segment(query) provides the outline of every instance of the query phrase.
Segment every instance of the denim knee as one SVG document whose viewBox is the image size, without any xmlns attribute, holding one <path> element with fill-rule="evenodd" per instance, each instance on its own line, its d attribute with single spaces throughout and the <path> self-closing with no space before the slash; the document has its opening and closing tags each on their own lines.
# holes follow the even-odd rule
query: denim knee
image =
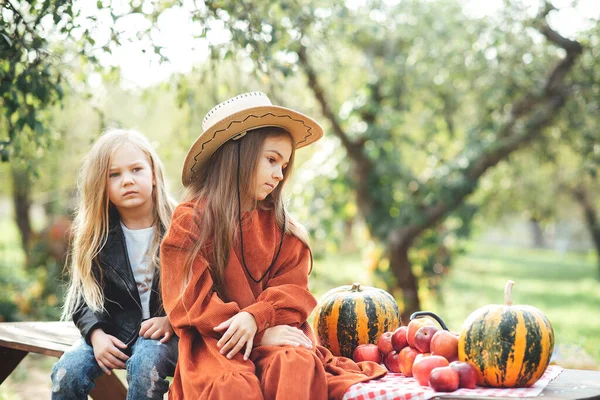
<svg viewBox="0 0 600 400">
<path fill-rule="evenodd" d="M 93 349 L 81 339 L 73 347 L 66 351 L 60 359 L 54 364 L 51 375 L 52 381 L 52 399 L 87 399 L 87 394 L 91 391 L 94 386 L 93 381 L 103 373 L 95 359 Z"/>
<path fill-rule="evenodd" d="M 177 359 L 177 354 L 178 338 L 171 338 L 168 342 L 164 344 L 157 340 L 147 339 L 140 337 L 137 340 L 132 349 L 132 355 L 127 362 L 127 378 L 129 386 L 128 395 L 128 399 L 148 398 L 153 399 L 162 399 L 164 394 L 168 391 L 169 384 L 165 377 L 174 375 L 175 366 Z"/>
</svg>

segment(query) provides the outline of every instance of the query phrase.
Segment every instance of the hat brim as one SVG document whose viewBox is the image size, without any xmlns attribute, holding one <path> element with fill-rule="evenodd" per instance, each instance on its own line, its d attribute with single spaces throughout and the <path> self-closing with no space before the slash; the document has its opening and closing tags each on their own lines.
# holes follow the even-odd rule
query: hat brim
<svg viewBox="0 0 600 400">
<path fill-rule="evenodd" d="M 296 149 L 306 146 L 320 139 L 323 135 L 323 129 L 316 121 L 309 117 L 293 110 L 278 106 L 261 106 L 247 109 L 230 115 L 226 118 L 217 122 L 201 134 L 191 146 L 185 159 L 182 175 L 182 182 L 184 186 L 188 186 L 196 175 L 205 167 L 207 162 L 219 147 L 229 140 L 238 135 L 253 129 L 270 126 L 281 127 L 290 133 L 294 141 Z"/>
</svg>

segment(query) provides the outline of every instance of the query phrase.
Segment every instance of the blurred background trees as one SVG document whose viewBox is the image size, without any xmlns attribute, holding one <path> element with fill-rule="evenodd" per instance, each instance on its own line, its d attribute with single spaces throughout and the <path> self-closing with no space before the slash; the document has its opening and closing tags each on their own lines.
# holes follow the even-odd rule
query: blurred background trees
<svg viewBox="0 0 600 400">
<path fill-rule="evenodd" d="M 432 267 L 449 261 L 435 257 L 447 236 L 466 233 L 478 206 L 467 202 L 483 175 L 514 152 L 543 140 L 546 128 L 555 125 L 557 117 L 577 85 L 570 76 L 583 49 L 579 42 L 565 38 L 548 25 L 546 17 L 554 8 L 546 2 L 535 17 L 527 17 L 524 9 L 515 4 L 502 12 L 499 24 L 466 17 L 460 3 L 449 1 L 366 2 L 353 10 L 335 3 L 255 2 L 252 10 L 236 1 L 207 2 L 206 11 L 199 11 L 198 18 L 206 27 L 218 20 L 222 23 L 231 38 L 212 53 L 219 60 L 246 51 L 258 71 L 271 79 L 297 73 L 302 74 L 331 132 L 345 150 L 348 167 L 348 181 L 371 237 L 384 245 L 383 264 L 391 273 L 385 280 L 391 290 L 399 289 L 406 316 L 421 308 L 419 297 L 419 279 L 435 272 Z M 418 276 L 413 269 L 412 253 L 421 250 L 429 252 Z M 571 130 L 565 130 L 563 136 L 578 135 Z M 444 223 L 452 217 L 454 227 Z"/>
<path fill-rule="evenodd" d="M 393 292 L 406 316 L 423 307 L 423 299 L 440 292 L 440 284 L 475 229 L 480 237 L 496 237 L 501 226 L 519 230 L 533 247 L 600 252 L 597 167 L 600 160 L 598 120 L 600 84 L 598 14 L 566 35 L 557 27 L 560 13 L 570 9 L 572 2 L 506 1 L 487 15 L 473 12 L 473 3 L 458 0 L 348 1 L 169 1 L 5 1 L 0 7 L 0 135 L 3 256 L 0 280 L 3 319 L 34 317 L 35 301 L 49 306 L 40 312 L 54 318 L 61 298 L 60 276 L 66 247 L 53 244 L 58 236 L 66 245 L 66 219 L 72 211 L 77 168 L 89 145 L 107 126 L 135 127 L 150 137 L 167 166 L 173 194 L 178 194 L 181 163 L 189 145 L 201 131 L 201 119 L 211 106 L 243 91 L 266 91 L 274 102 L 312 114 L 324 125 L 326 136 L 312 151 L 299 152 L 301 164 L 289 189 L 291 208 L 313 233 L 315 256 L 325 259 L 337 254 L 354 254 L 374 284 Z M 124 79 L 126 66 L 115 57 L 132 42 L 159 74 L 160 67 L 182 61 L 172 47 L 190 42 L 191 68 L 141 86 Z M 175 15 L 185 15 L 186 24 L 168 25 Z M 27 266 L 23 273 L 12 273 L 15 264 Z M 502 241 L 510 244 L 513 235 L 504 231 Z M 328 278 L 317 268 L 315 279 Z M 586 236 L 575 236 L 580 226 Z"/>
</svg>

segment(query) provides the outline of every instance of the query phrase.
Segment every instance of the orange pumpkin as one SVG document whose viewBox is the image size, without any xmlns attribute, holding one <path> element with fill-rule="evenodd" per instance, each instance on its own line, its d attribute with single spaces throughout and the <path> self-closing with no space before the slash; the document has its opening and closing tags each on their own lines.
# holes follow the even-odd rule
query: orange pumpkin
<svg viewBox="0 0 600 400">
<path fill-rule="evenodd" d="M 550 322 L 540 310 L 534 307 L 525 305 L 512 305 L 511 292 L 514 281 L 508 281 L 505 288 L 505 305 L 487 305 L 473 312 L 465 321 L 459 339 L 459 359 L 473 364 L 478 370 L 478 385 L 496 387 L 524 387 L 532 385 L 540 378 L 548 366 L 554 347 L 554 333 Z"/>
<path fill-rule="evenodd" d="M 371 343 L 376 344 L 379 337 L 382 333 L 396 329 L 400 324 L 400 314 L 398 306 L 394 298 L 384 290 L 366 286 L 362 288 L 358 282 L 351 285 L 347 285 L 335 288 L 325 293 L 319 301 L 316 310 L 313 325 L 316 334 L 321 345 L 329 349 L 334 355 L 347 357 L 351 358 L 354 350 L 358 345 Z"/>
</svg>

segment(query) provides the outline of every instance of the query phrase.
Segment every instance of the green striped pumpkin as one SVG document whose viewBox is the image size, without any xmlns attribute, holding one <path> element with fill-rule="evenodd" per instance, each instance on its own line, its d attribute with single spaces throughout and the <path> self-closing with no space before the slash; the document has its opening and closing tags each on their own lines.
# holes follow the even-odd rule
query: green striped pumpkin
<svg viewBox="0 0 600 400">
<path fill-rule="evenodd" d="M 535 383 L 542 375 L 548 366 L 554 347 L 554 333 L 550 322 L 539 309 L 531 306 L 521 305 L 512 306 L 511 293 L 513 281 L 508 281 L 505 288 L 505 304 L 484 306 L 472 313 L 465 321 L 459 339 L 459 359 L 473 364 L 478 370 L 478 385 L 492 387 L 526 387 Z"/>
<path fill-rule="evenodd" d="M 324 294 L 317 304 L 313 326 L 321 345 L 329 349 L 334 355 L 347 357 L 351 358 L 354 350 L 358 345 L 371 343 L 376 344 L 379 337 L 383 332 L 395 330 L 400 324 L 400 315 L 398 306 L 394 298 L 384 290 L 366 286 L 362 288 L 358 282 L 353 284 L 337 287 Z"/>
</svg>

